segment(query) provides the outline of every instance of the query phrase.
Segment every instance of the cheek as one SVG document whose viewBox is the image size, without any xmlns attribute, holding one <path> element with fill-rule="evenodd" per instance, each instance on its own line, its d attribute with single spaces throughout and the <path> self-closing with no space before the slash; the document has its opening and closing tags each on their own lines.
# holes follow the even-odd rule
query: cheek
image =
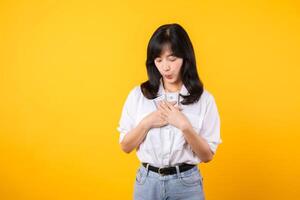
<svg viewBox="0 0 300 200">
<path fill-rule="evenodd" d="M 162 66 L 160 64 L 156 64 L 155 62 L 156 69 L 157 68 L 160 73 L 162 72 Z"/>
<path fill-rule="evenodd" d="M 162 74 L 163 70 L 164 72 L 163 68 L 163 64 L 161 63 L 155 63 L 155 65 L 159 72 Z"/>
<path fill-rule="evenodd" d="M 175 62 L 173 66 L 174 72 L 178 74 L 179 73 L 182 66 L 182 62 L 178 61 L 180 62 Z"/>
</svg>

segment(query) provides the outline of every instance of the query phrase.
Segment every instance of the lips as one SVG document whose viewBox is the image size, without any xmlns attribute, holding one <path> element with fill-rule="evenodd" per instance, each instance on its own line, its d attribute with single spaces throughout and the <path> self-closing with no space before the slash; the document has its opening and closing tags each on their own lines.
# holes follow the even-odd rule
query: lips
<svg viewBox="0 0 300 200">
<path fill-rule="evenodd" d="M 168 79 L 171 79 L 173 77 L 170 75 L 166 75 L 164 76 Z"/>
</svg>

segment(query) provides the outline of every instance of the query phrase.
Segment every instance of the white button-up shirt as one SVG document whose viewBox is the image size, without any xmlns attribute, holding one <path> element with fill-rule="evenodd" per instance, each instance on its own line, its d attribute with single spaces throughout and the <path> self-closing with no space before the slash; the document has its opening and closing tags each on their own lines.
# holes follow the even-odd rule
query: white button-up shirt
<svg viewBox="0 0 300 200">
<path fill-rule="evenodd" d="M 151 128 L 140 145 L 135 151 L 140 162 L 144 162 L 157 167 L 173 166 L 180 163 L 199 164 L 201 160 L 192 150 L 190 146 L 185 139 L 181 130 L 170 124 L 159 128 Z M 199 101 L 193 104 L 185 105 L 179 104 L 182 109 L 181 111 L 187 118 L 196 132 L 198 134 L 206 140 L 213 153 L 215 153 L 218 146 L 222 141 L 220 137 L 220 119 L 216 103 L 212 94 L 205 89 L 204 90 L 199 100 Z M 158 99 L 150 100 L 143 96 L 139 85 L 133 88 L 129 93 L 123 107 L 121 117 L 117 129 L 120 133 L 119 140 L 119 144 L 123 140 L 124 136 L 137 125 L 144 117 L 157 109 L 155 100 Z M 165 97 L 166 93 L 161 78 L 158 94 L 159 98 Z M 186 95 L 190 93 L 183 84 L 180 91 L 180 94 Z M 181 96 L 179 100 L 180 102 L 183 98 Z"/>
</svg>

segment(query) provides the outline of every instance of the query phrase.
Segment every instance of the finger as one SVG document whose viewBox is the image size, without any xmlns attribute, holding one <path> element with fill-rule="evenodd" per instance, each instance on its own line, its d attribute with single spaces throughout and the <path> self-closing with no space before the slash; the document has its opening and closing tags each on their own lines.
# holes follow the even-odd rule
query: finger
<svg viewBox="0 0 300 200">
<path fill-rule="evenodd" d="M 178 105 L 175 105 L 174 108 L 178 109 L 180 112 L 182 109 L 182 107 Z"/>
<path fill-rule="evenodd" d="M 178 101 L 165 101 L 174 106 L 177 102 Z"/>
<path fill-rule="evenodd" d="M 156 102 L 156 106 L 159 107 L 160 103 L 161 105 L 162 100 L 160 100 Z"/>
<path fill-rule="evenodd" d="M 164 101 L 158 106 L 164 111 L 167 112 L 171 111 L 170 110 L 170 109 Z"/>
<path fill-rule="evenodd" d="M 158 103 L 159 106 L 162 106 L 163 104 L 163 100 L 160 100 Z"/>
<path fill-rule="evenodd" d="M 166 120 L 168 115 L 167 115 L 163 110 L 160 114 L 161 117 L 165 120 Z"/>
<path fill-rule="evenodd" d="M 164 107 L 162 102 L 159 102 L 158 107 L 159 110 L 161 111 L 165 111 L 165 107 Z"/>
<path fill-rule="evenodd" d="M 160 117 L 161 121 L 166 122 L 167 122 L 167 117 L 162 114 Z"/>
<path fill-rule="evenodd" d="M 171 108 L 171 103 L 168 101 L 164 100 L 164 102 L 167 108 L 168 107 L 170 110 Z"/>
<path fill-rule="evenodd" d="M 166 101 L 165 102 L 167 107 L 168 107 L 171 111 L 174 107 L 170 102 Z"/>
<path fill-rule="evenodd" d="M 163 125 L 167 125 L 168 123 L 165 119 L 163 122 Z"/>
</svg>

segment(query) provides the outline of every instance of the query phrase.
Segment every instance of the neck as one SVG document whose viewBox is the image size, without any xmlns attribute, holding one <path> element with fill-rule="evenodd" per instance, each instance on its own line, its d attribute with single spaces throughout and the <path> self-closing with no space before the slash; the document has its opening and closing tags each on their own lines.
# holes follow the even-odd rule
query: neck
<svg viewBox="0 0 300 200">
<path fill-rule="evenodd" d="M 177 81 L 179 82 L 171 84 L 169 83 L 165 83 L 163 80 L 163 86 L 165 91 L 168 92 L 180 92 L 182 85 L 182 81 Z"/>
</svg>

